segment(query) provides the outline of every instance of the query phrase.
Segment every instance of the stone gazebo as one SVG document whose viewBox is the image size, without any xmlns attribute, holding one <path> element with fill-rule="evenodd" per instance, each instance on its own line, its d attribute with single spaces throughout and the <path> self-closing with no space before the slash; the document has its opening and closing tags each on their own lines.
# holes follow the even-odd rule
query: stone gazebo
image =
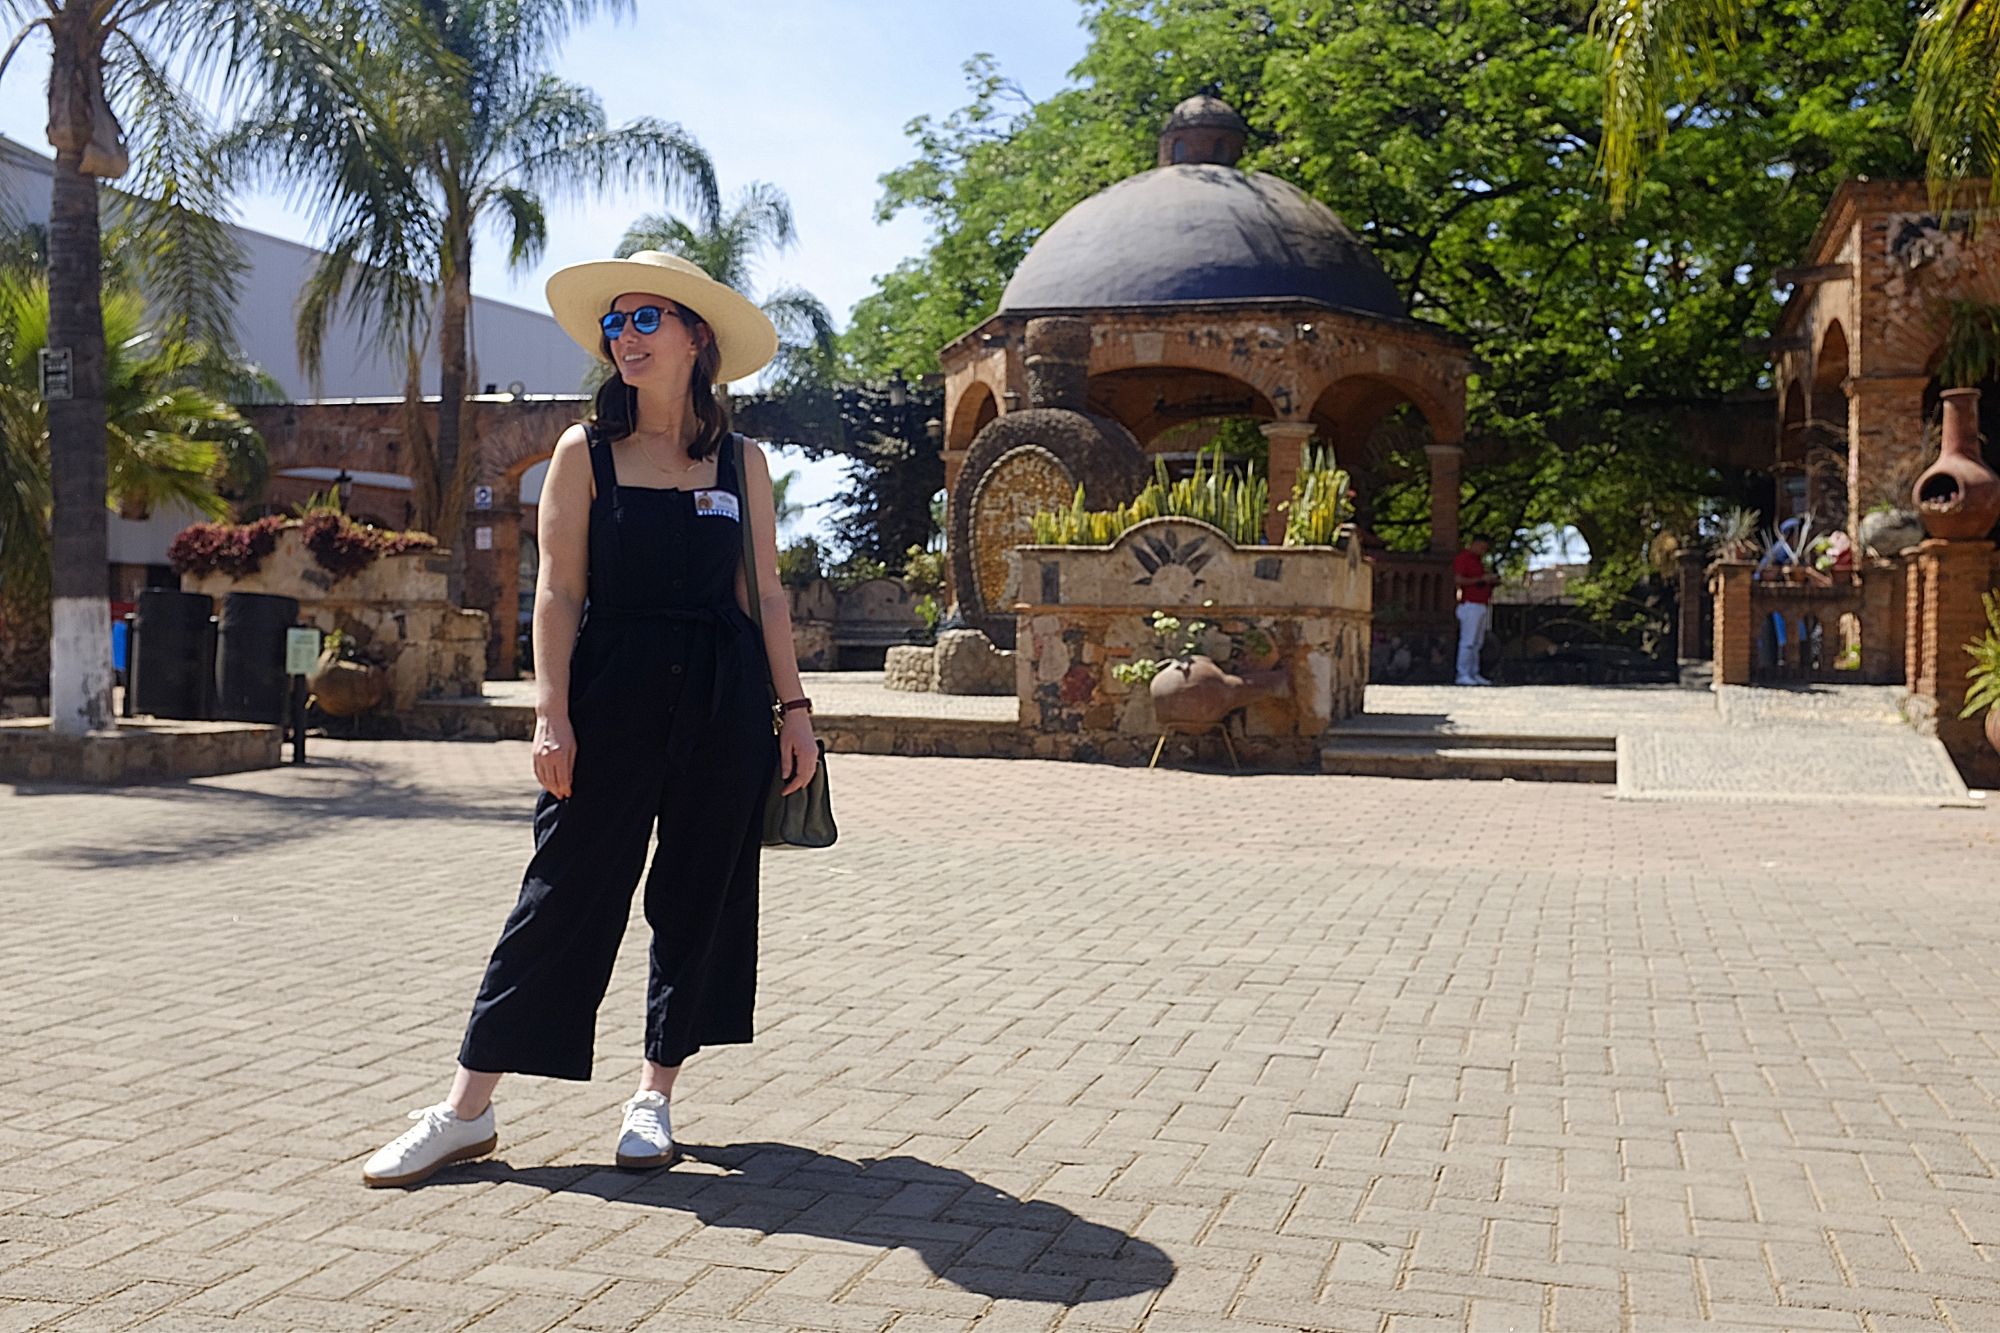
<svg viewBox="0 0 2000 1333">
<path fill-rule="evenodd" d="M 1013 635 L 1011 608 L 1000 601 L 1008 548 L 1028 540 L 1026 514 L 1068 500 L 1080 481 L 1094 509 L 1128 499 L 1149 473 L 1152 456 L 1186 457 L 1227 420 L 1252 418 L 1269 441 L 1271 506 L 1265 540 L 1282 538 L 1282 514 L 1310 440 L 1329 446 L 1355 479 L 1365 528 L 1373 482 L 1370 436 L 1398 407 L 1413 407 L 1424 431 L 1431 486 L 1430 555 L 1374 554 L 1378 674 L 1385 630 L 1450 636 L 1453 597 L 1447 557 L 1457 550 L 1459 488 L 1469 351 L 1464 341 L 1409 316 L 1397 290 L 1371 253 L 1334 212 L 1278 177 L 1238 169 L 1248 129 L 1236 111 L 1212 96 L 1181 102 L 1160 135 L 1158 165 L 1076 205 L 1043 235 L 1015 272 L 994 315 L 940 352 L 946 379 L 945 465 L 954 594 L 964 618 L 1006 643 Z"/>
</svg>

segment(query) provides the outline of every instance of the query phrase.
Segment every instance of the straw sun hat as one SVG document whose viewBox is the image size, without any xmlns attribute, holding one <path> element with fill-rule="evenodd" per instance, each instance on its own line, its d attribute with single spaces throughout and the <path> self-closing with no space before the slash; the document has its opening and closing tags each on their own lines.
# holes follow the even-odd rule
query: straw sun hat
<svg viewBox="0 0 2000 1333">
<path fill-rule="evenodd" d="M 755 304 L 731 288 L 714 280 L 687 259 L 659 251 L 639 251 L 626 258 L 583 262 L 560 269 L 546 283 L 547 300 L 557 322 L 567 334 L 593 356 L 604 360 L 600 320 L 618 296 L 629 293 L 661 296 L 701 316 L 713 332 L 721 357 L 716 379 L 721 384 L 746 377 L 766 365 L 776 353 L 778 338 L 772 323 Z"/>
</svg>

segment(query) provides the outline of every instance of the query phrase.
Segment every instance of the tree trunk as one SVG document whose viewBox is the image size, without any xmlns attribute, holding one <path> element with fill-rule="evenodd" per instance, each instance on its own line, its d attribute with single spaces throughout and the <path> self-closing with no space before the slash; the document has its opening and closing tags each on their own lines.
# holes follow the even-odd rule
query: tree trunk
<svg viewBox="0 0 2000 1333">
<path fill-rule="evenodd" d="M 88 136 L 64 134 L 57 148 L 48 244 L 50 307 L 48 347 L 69 354 L 69 396 L 47 402 L 53 499 L 52 548 L 51 716 L 55 733 L 68 736 L 113 726 L 106 493 L 106 408 L 104 400 L 104 338 L 101 303 L 101 243 L 96 179 L 82 170 Z M 54 46 L 50 87 L 52 129 L 60 119 L 52 113 L 57 99 L 87 97 L 83 71 L 100 59 L 98 43 L 89 39 L 88 8 L 72 4 L 50 27 Z M 63 121 L 88 127 L 92 120 L 72 106 Z"/>
<path fill-rule="evenodd" d="M 470 302 L 471 239 L 468 226 L 453 228 L 443 269 L 439 326 L 440 391 L 435 452 L 440 483 L 438 539 L 449 548 L 447 598 L 456 606 L 463 601 L 465 567 L 465 514 L 472 451 L 465 449 L 464 419 L 468 361 L 467 325 Z"/>
</svg>

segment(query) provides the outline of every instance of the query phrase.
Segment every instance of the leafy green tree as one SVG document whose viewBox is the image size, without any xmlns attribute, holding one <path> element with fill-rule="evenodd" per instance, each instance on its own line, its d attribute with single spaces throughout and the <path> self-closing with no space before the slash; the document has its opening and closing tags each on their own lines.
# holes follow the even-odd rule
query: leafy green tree
<svg viewBox="0 0 2000 1333">
<path fill-rule="evenodd" d="M 657 250 L 679 255 L 700 267 L 709 276 L 748 296 L 755 292 L 754 271 L 759 257 L 766 249 L 782 252 L 797 242 L 796 227 L 788 198 L 778 188 L 759 182 L 741 191 L 727 214 L 713 213 L 695 226 L 668 212 L 643 215 L 628 229 L 615 253 L 621 258 L 641 250 Z M 780 382 L 823 376 L 832 369 L 836 336 L 833 317 L 823 302 L 804 288 L 787 285 L 758 303 L 777 329 L 780 341 L 773 367 Z"/>
<path fill-rule="evenodd" d="M 1601 160 L 1613 209 L 1623 211 L 1644 179 L 1648 163 L 1675 127 L 1701 122 L 1708 107 L 1731 95 L 1737 48 L 1746 43 L 1745 33 L 1769 18 L 1767 9 L 1738 0 L 1597 0 L 1591 24 L 1604 43 Z M 1914 91 L 1908 128 L 1916 144 L 1926 150 L 1925 170 L 1936 185 L 1984 177 L 1994 198 L 2000 198 L 2000 3 L 1995 0 L 1943 0 L 1924 9 L 1912 29 L 1907 11 L 1884 35 L 1909 49 L 1905 73 Z"/>
<path fill-rule="evenodd" d="M 647 117 L 613 128 L 595 92 L 550 74 L 546 62 L 572 25 L 602 12 L 632 14 L 633 0 L 330 0 L 325 67 L 270 83 L 231 140 L 231 160 L 294 187 L 308 216 L 327 229 L 327 252 L 301 299 L 299 349 L 311 368 L 333 314 L 345 308 L 405 359 L 413 389 L 422 342 L 434 336 L 441 366 L 436 438 L 417 430 L 411 440 L 416 523 L 451 547 L 454 573 L 463 577 L 465 504 L 475 452 L 466 440 L 465 400 L 473 375 L 468 332 L 475 237 L 489 225 L 504 234 L 510 266 L 531 266 L 547 245 L 546 203 L 630 183 L 677 191 L 701 213 L 718 209 L 712 163 L 680 127 Z"/>
<path fill-rule="evenodd" d="M 1210 87 L 1242 113 L 1253 131 L 1242 167 L 1281 175 L 1338 211 L 1378 255 L 1414 315 L 1469 338 L 1480 368 L 1469 388 L 1470 445 L 1465 524 L 1499 538 L 1547 522 L 1585 533 L 1600 577 L 1628 583 L 1643 570 L 1647 546 L 1661 526 L 1685 525 L 1736 482 L 1689 458 L 1674 426 L 1678 413 L 1757 384 L 1761 368 L 1741 343 L 1768 331 L 1779 308 L 1770 273 L 1796 261 L 1833 186 L 1849 176 L 1906 174 L 1916 165 L 1903 54 L 1917 23 L 1916 6 L 1896 0 L 1763 0 L 1747 6 L 1739 40 L 1716 53 L 1714 92 L 1685 109 L 1623 216 L 1612 215 L 1599 177 L 1604 52 L 1581 13 L 1561 0 L 1303 0 L 1295 6 L 1217 5 L 1200 0 L 1086 0 L 1090 45 L 1069 87 L 1032 106 L 983 58 L 971 64 L 972 100 L 952 117 L 913 123 L 914 161 L 884 177 L 883 215 L 915 208 L 933 228 L 928 251 L 888 274 L 857 308 L 843 347 L 861 373 L 934 370 L 937 349 L 991 313 L 1008 275 L 1044 229 L 1081 199 L 1153 163 L 1158 128 L 1181 98 Z M 1397 470 L 1377 495 L 1371 521 L 1417 546 L 1427 480 L 1421 465 Z"/>
</svg>

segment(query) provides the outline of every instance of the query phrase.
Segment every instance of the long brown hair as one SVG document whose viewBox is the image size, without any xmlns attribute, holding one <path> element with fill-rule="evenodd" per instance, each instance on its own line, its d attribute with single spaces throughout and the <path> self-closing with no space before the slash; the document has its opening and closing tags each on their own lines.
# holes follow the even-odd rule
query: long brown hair
<svg viewBox="0 0 2000 1333">
<path fill-rule="evenodd" d="M 676 302 L 665 302 L 695 338 L 698 348 L 690 379 L 690 395 L 699 429 L 687 447 L 690 459 L 704 459 L 715 453 L 730 427 L 728 407 L 715 391 L 715 378 L 720 366 L 720 349 L 711 329 L 699 315 Z M 625 438 L 636 428 L 637 391 L 623 380 L 609 340 L 600 336 L 601 351 L 612 367 L 612 375 L 597 389 L 590 421 L 607 442 Z"/>
</svg>

